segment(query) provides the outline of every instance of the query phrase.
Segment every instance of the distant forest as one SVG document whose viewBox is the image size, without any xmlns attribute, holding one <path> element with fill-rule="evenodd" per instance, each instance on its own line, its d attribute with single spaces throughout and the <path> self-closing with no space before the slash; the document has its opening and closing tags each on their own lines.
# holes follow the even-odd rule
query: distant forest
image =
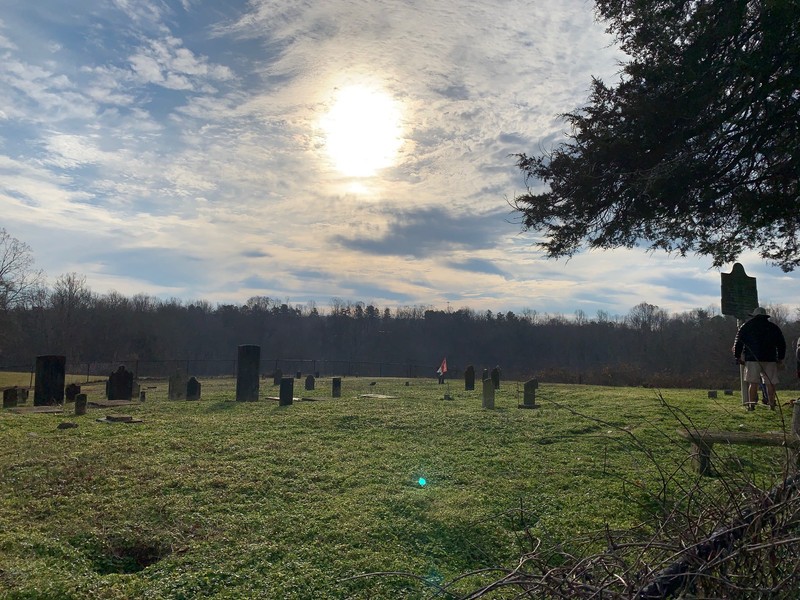
<svg viewBox="0 0 800 600">
<path fill-rule="evenodd" d="M 286 373 L 323 371 L 323 375 L 402 376 L 434 377 L 443 358 L 447 358 L 447 379 L 460 379 L 467 365 L 474 365 L 479 377 L 482 369 L 500 366 L 503 378 L 522 380 L 537 376 L 541 381 L 653 386 L 726 388 L 738 386 L 738 371 L 729 352 L 736 332 L 736 320 L 708 307 L 674 315 L 644 301 L 635 306 L 625 315 L 548 314 L 526 309 L 520 314 L 509 312 L 477 312 L 467 308 L 442 311 L 423 306 L 388 308 L 334 298 L 323 310 L 313 304 L 294 305 L 264 296 L 252 297 L 242 305 L 164 300 L 142 294 L 129 297 L 113 292 L 99 296 L 85 285 L 85 278 L 73 273 L 62 277 L 34 301 L 0 312 L 0 369 L 28 370 L 37 354 L 63 354 L 73 369 L 109 370 L 116 364 L 145 365 L 163 375 L 184 361 L 188 369 L 206 375 L 231 373 L 239 344 L 261 345 L 262 375 L 279 366 Z M 781 326 L 791 350 L 800 332 L 800 310 L 770 305 L 772 320 Z M 793 353 L 790 349 L 783 384 L 796 386 Z"/>
</svg>

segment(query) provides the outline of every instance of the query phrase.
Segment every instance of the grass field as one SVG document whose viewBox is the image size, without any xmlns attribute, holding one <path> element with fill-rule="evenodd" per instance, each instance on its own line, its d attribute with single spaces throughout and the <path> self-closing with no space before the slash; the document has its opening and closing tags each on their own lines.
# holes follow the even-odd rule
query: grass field
<svg viewBox="0 0 800 600">
<path fill-rule="evenodd" d="M 780 430 L 782 413 L 760 408 L 752 414 L 742 411 L 737 396 L 708 399 L 705 390 L 662 390 L 541 384 L 538 394 L 539 410 L 520 410 L 522 384 L 503 381 L 493 411 L 482 410 L 480 391 L 465 392 L 459 380 L 442 387 L 432 380 L 344 378 L 342 398 L 330 399 L 331 380 L 320 379 L 314 392 L 302 392 L 302 381 L 295 381 L 295 395 L 312 394 L 319 401 L 299 401 L 285 408 L 265 398 L 278 393 L 269 381 L 262 381 L 261 402 L 235 403 L 233 379 L 203 379 L 203 398 L 197 402 L 169 402 L 165 380 L 142 381 L 147 402 L 117 409 L 90 409 L 86 416 L 0 412 L 0 598 L 437 598 L 433 583 L 447 583 L 460 574 L 485 567 L 513 565 L 527 547 L 526 529 L 546 542 L 565 542 L 603 527 L 626 528 L 652 519 L 646 507 L 661 485 L 652 458 L 664 465 L 687 465 L 689 449 L 674 433 L 678 423 L 663 401 L 687 413 L 697 426 L 749 431 Z M 719 467 L 745 473 L 762 486 L 770 486 L 780 468 L 781 449 L 722 448 Z M 99 423 L 95 419 L 121 411 L 143 420 L 143 424 Z M 451 589 L 463 594 L 492 574 L 461 579 Z M 83 384 L 90 401 L 102 399 L 103 383 Z M 56 429 L 63 420 L 77 423 L 78 428 Z M 782 391 L 782 400 L 798 397 L 798 392 Z M 361 394 L 381 394 L 398 398 L 364 398 Z M 407 571 L 418 578 L 387 573 Z M 688 469 L 678 477 L 695 477 Z"/>
</svg>

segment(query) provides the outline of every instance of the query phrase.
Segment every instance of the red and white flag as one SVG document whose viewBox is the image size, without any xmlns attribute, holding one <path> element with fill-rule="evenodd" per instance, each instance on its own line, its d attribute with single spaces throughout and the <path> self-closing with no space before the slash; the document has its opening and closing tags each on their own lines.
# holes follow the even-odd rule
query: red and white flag
<svg viewBox="0 0 800 600">
<path fill-rule="evenodd" d="M 438 375 L 440 376 L 444 375 L 447 371 L 447 368 L 446 357 L 445 357 L 442 362 L 438 370 L 437 371 Z"/>
</svg>

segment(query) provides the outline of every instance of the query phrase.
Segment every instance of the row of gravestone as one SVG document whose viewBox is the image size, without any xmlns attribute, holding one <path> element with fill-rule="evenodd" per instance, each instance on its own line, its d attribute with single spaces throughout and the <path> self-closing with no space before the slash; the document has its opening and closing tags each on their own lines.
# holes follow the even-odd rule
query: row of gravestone
<svg viewBox="0 0 800 600">
<path fill-rule="evenodd" d="M 495 390 L 499 390 L 500 386 L 500 371 L 499 367 L 495 367 L 490 373 L 488 369 L 484 368 L 481 381 L 490 380 Z M 466 391 L 471 391 L 475 389 L 475 370 L 474 366 L 470 365 L 465 369 L 464 378 Z"/>
</svg>

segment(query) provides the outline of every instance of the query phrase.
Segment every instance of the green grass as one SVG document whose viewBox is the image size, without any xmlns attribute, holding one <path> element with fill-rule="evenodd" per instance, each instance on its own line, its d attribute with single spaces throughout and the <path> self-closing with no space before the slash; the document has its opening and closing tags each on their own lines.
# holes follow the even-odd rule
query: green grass
<svg viewBox="0 0 800 600">
<path fill-rule="evenodd" d="M 625 528 L 653 519 L 647 509 L 661 485 L 650 457 L 667 466 L 687 463 L 688 447 L 673 434 L 678 423 L 654 390 L 541 384 L 537 397 L 539 410 L 519 410 L 521 384 L 504 381 L 492 412 L 481 409 L 480 391 L 465 392 L 460 381 L 443 387 L 430 380 L 343 379 L 343 398 L 329 399 L 330 379 L 318 380 L 317 392 L 302 392 L 302 381 L 296 381 L 295 396 L 307 394 L 326 399 L 279 408 L 277 402 L 235 403 L 233 379 L 203 379 L 203 399 L 198 402 L 169 402 L 166 381 L 142 381 L 148 401 L 122 409 L 90 409 L 86 416 L 0 413 L 0 598 L 433 598 L 436 589 L 415 578 L 390 575 L 352 579 L 364 573 L 403 571 L 437 582 L 483 566 L 512 565 L 525 549 L 523 527 L 547 541 L 563 542 L 604 527 Z M 760 408 L 754 413 L 743 412 L 736 396 L 709 400 L 701 390 L 665 390 L 662 398 L 689 414 L 697 426 L 750 431 L 780 430 L 780 413 Z M 732 466 L 766 487 L 780 468 L 781 449 L 720 449 L 720 467 Z M 114 411 L 144 419 L 142 424 L 104 424 L 95 420 Z M 82 386 L 90 400 L 102 398 L 102 383 Z M 262 381 L 262 398 L 278 393 L 269 381 Z M 396 399 L 359 398 L 366 393 L 397 395 Z M 67 419 L 79 427 L 61 430 L 55 427 Z M 467 579 L 455 589 L 469 590 L 475 579 Z M 785 401 L 798 393 L 781 392 Z M 442 400 L 448 389 L 454 400 Z"/>
</svg>

